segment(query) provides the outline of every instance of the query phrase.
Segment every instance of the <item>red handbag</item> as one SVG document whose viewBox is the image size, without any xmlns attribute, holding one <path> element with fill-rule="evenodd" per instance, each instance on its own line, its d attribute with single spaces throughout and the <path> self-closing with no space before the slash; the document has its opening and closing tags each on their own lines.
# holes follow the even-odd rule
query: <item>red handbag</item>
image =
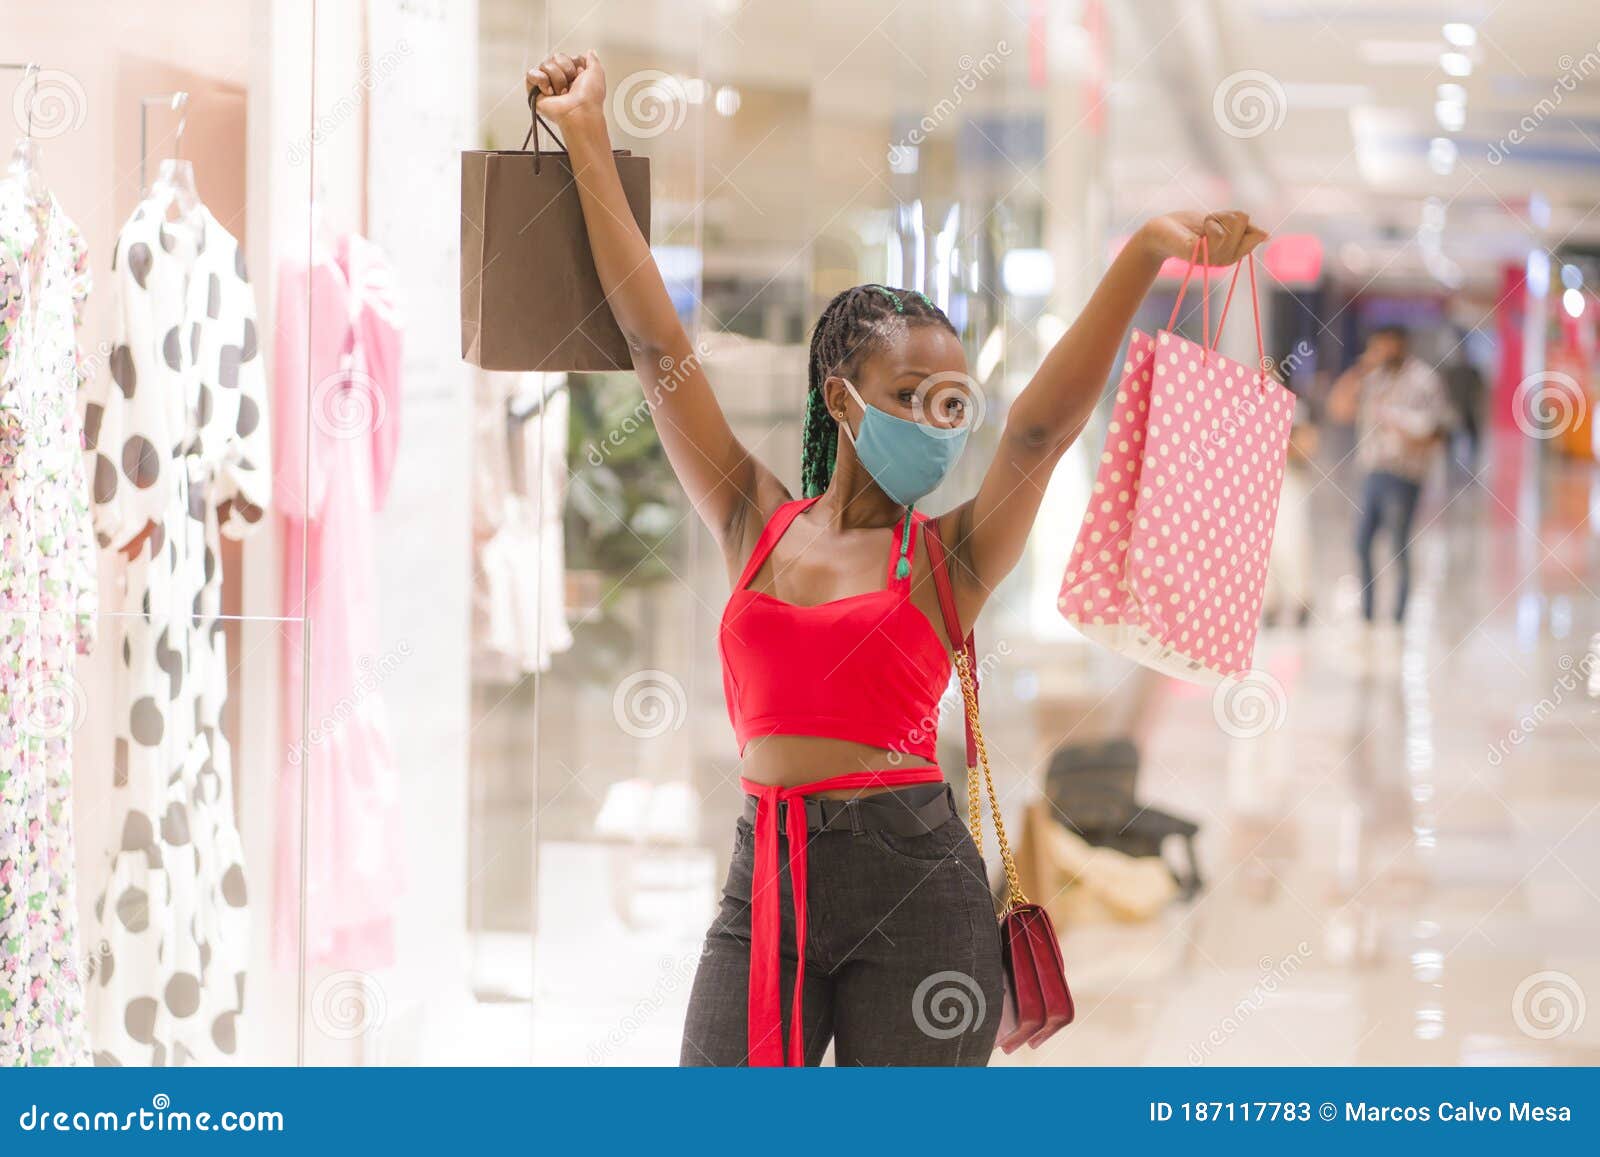
<svg viewBox="0 0 1600 1157">
<path fill-rule="evenodd" d="M 1005 1008 L 997 1044 L 1008 1055 L 1025 1043 L 1034 1049 L 1074 1019 L 1075 1009 L 1065 976 L 1059 942 L 1046 909 L 1026 900 L 1005 831 L 979 719 L 976 651 L 972 633 L 962 631 L 946 563 L 946 553 L 935 522 L 931 518 L 922 524 L 940 607 L 948 636 L 955 648 L 953 659 L 962 691 L 965 714 L 969 829 L 981 855 L 983 844 L 980 787 L 986 792 L 1008 890 L 1006 905 L 999 918 L 1006 982 Z"/>
</svg>

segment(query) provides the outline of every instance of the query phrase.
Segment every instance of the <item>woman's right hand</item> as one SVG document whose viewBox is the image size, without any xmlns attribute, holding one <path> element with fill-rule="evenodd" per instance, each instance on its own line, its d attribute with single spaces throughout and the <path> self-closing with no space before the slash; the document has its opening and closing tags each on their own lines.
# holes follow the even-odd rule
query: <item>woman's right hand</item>
<svg viewBox="0 0 1600 1157">
<path fill-rule="evenodd" d="M 539 112 L 560 126 L 573 119 L 596 118 L 603 123 L 606 88 L 604 73 L 596 53 L 592 50 L 576 58 L 563 53 L 554 53 L 525 75 L 526 91 L 531 94 L 537 89 L 540 95 L 537 104 Z"/>
</svg>

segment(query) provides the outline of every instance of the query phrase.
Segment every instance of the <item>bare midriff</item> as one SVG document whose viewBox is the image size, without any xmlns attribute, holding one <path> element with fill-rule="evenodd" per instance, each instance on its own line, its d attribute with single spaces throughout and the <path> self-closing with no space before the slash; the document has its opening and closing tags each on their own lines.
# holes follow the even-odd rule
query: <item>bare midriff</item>
<svg viewBox="0 0 1600 1157">
<path fill-rule="evenodd" d="M 921 757 L 849 741 L 823 737 L 775 735 L 751 739 L 744 752 L 741 775 L 752 782 L 786 787 L 795 787 L 853 772 L 891 769 L 904 770 L 937 767 Z M 845 798 L 879 793 L 893 788 L 874 787 L 854 790 L 817 792 L 819 798 Z"/>
</svg>

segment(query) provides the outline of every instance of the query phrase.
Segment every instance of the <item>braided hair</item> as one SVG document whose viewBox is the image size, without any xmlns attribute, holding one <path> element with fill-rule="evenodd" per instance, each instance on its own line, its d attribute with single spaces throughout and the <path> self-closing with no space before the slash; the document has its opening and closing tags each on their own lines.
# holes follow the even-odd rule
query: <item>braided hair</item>
<svg viewBox="0 0 1600 1157">
<path fill-rule="evenodd" d="M 955 335 L 955 328 L 943 311 L 921 292 L 866 283 L 840 292 L 829 302 L 816 323 L 810 345 L 808 392 L 803 427 L 802 486 L 804 497 L 814 497 L 826 491 L 834 471 L 839 432 L 837 419 L 829 412 L 823 392 L 824 380 L 835 374 L 853 375 L 866 357 L 883 349 L 902 328 L 914 325 L 939 325 Z"/>
</svg>

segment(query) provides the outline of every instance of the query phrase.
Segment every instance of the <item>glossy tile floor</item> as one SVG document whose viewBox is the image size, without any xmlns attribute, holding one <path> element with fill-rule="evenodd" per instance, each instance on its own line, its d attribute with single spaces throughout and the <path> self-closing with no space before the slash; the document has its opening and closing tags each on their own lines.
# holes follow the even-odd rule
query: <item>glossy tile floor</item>
<svg viewBox="0 0 1600 1157">
<path fill-rule="evenodd" d="M 1140 796 L 1199 821 L 1204 892 L 1147 923 L 1068 927 L 1063 940 L 1080 1019 L 1040 1050 L 995 1058 L 995 1064 L 1600 1064 L 1600 1011 L 1586 1008 L 1600 993 L 1600 703 L 1584 694 L 1588 639 L 1600 626 L 1600 486 L 1587 468 L 1546 467 L 1541 483 L 1527 481 L 1528 462 L 1499 462 L 1477 482 L 1433 485 L 1420 513 L 1412 608 L 1404 632 L 1363 632 L 1356 618 L 1350 479 L 1321 479 L 1310 495 L 1319 578 L 1312 624 L 1264 632 L 1255 657 L 1269 690 L 1250 738 L 1225 733 L 1211 692 L 1170 685 L 1144 752 Z M 631 927 L 593 891 L 560 882 L 616 880 L 616 853 L 595 845 L 546 844 L 538 959 L 528 1003 L 480 1005 L 464 1038 L 502 1042 L 460 1060 L 525 1062 L 568 1064 L 671 1064 L 708 903 L 709 866 L 691 854 L 651 867 L 643 885 L 683 896 L 682 907 L 655 932 Z M 526 937 L 484 938 L 480 962 L 526 976 Z M 1380 608 L 1392 593 L 1392 574 L 1382 575 Z"/>
</svg>

